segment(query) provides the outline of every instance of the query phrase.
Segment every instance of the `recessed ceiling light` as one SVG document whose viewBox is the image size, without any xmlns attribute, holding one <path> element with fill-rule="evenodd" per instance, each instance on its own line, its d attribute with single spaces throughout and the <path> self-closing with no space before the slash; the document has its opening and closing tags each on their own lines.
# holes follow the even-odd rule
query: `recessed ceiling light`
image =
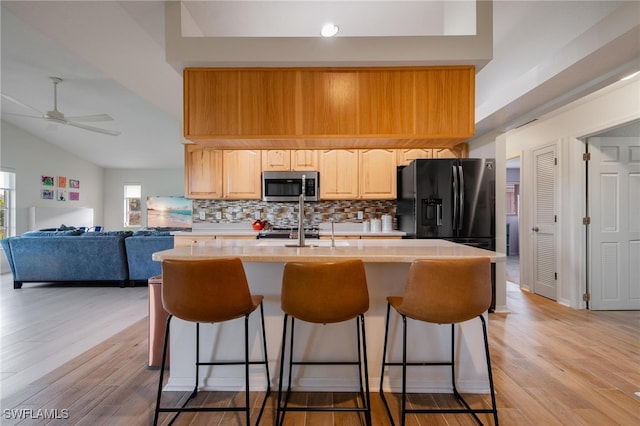
<svg viewBox="0 0 640 426">
<path fill-rule="evenodd" d="M 332 37 L 336 35 L 339 29 L 335 24 L 331 23 L 327 23 L 322 27 L 321 34 L 324 37 Z"/>
</svg>

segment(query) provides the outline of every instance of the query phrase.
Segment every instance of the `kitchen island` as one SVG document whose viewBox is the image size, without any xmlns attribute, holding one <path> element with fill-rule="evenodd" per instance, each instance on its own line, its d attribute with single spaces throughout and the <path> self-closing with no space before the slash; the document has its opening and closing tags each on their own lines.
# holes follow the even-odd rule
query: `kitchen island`
<svg viewBox="0 0 640 426">
<path fill-rule="evenodd" d="M 370 299 L 370 310 L 365 314 L 370 384 L 374 390 L 379 384 L 387 295 L 401 295 L 410 264 L 415 259 L 446 259 L 470 257 L 489 257 L 493 263 L 503 263 L 506 257 L 502 254 L 441 240 L 337 240 L 332 248 L 330 240 L 307 240 L 308 247 L 286 247 L 296 241 L 282 240 L 212 240 L 154 253 L 153 260 L 239 257 L 243 262 L 252 293 L 264 295 L 264 302 L 267 342 L 272 381 L 271 386 L 277 386 L 278 362 L 281 342 L 283 314 L 280 308 L 280 290 L 284 263 L 292 261 L 328 261 L 359 259 L 364 260 Z M 310 326 L 298 321 L 296 328 L 296 351 L 302 351 L 318 360 L 356 357 L 355 327 L 351 322 L 336 324 Z M 461 332 L 457 334 L 458 387 L 461 392 L 478 393 L 488 392 L 481 328 L 477 318 L 461 325 Z M 164 390 L 192 390 L 195 374 L 195 326 L 175 318 L 171 327 L 171 355 L 170 378 Z M 356 391 L 357 373 L 353 367 L 305 366 L 303 378 L 294 375 L 294 388 L 303 391 Z M 237 320 L 225 324 L 201 326 L 201 356 L 203 360 L 208 356 L 224 359 L 242 358 L 242 346 L 237 337 L 242 333 L 243 321 Z M 445 360 L 449 351 L 450 327 L 410 322 L 412 337 L 408 349 L 410 359 Z M 413 370 L 406 388 L 410 392 L 449 392 L 449 369 L 432 367 Z M 244 386 L 242 368 L 218 367 L 217 369 L 201 368 L 200 388 L 212 390 L 239 390 Z M 401 322 L 398 317 L 392 316 L 389 349 L 392 357 L 399 360 Z M 255 360 L 261 355 L 261 345 L 257 314 L 250 318 L 251 353 Z M 399 390 L 400 368 L 385 371 L 389 390 Z M 258 367 L 251 368 L 252 387 L 265 390 L 264 376 Z"/>
</svg>

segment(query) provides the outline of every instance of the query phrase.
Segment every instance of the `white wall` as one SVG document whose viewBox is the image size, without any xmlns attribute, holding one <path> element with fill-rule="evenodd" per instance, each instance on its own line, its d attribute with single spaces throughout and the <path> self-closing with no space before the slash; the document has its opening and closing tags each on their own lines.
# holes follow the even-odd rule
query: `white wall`
<svg viewBox="0 0 640 426">
<path fill-rule="evenodd" d="M 103 226 L 108 230 L 118 230 L 123 228 L 124 210 L 124 204 L 123 200 L 125 184 L 138 184 L 142 186 L 142 226 L 146 226 L 146 196 L 183 196 L 185 192 L 184 185 L 184 169 L 106 169 L 104 179 L 104 221 Z"/>
<path fill-rule="evenodd" d="M 26 132 L 2 120 L 0 132 L 1 137 L 0 158 L 0 165 L 3 170 L 16 172 L 16 231 L 18 235 L 27 231 L 28 217 L 28 207 L 33 206 L 60 207 L 89 207 L 94 209 L 94 220 L 97 224 L 103 221 L 103 169 L 92 163 L 82 159 Z M 68 179 L 80 179 L 80 201 L 66 201 L 46 200 L 41 198 L 41 189 L 50 188 L 42 186 L 41 179 L 42 175 L 51 176 L 64 176 Z M 68 222 L 67 226 L 74 226 Z"/>
<path fill-rule="evenodd" d="M 142 197 L 144 201 L 148 195 L 184 195 L 184 169 L 104 169 L 61 149 L 54 145 L 25 132 L 11 124 L 1 121 L 0 167 L 4 170 L 16 172 L 16 231 L 18 235 L 28 231 L 28 207 L 33 206 L 53 207 L 57 206 L 72 207 L 89 207 L 94 209 L 94 224 L 103 226 L 107 230 L 118 230 L 123 228 L 123 184 L 142 184 Z M 40 198 L 40 190 L 46 188 L 41 185 L 41 175 L 60 176 L 80 180 L 80 200 L 62 202 L 54 200 L 44 200 Z M 146 206 L 143 201 L 143 227 L 146 224 Z M 70 227 L 75 224 L 64 223 Z"/>
<path fill-rule="evenodd" d="M 507 159 L 520 154 L 522 171 L 521 194 L 520 256 L 522 266 L 521 287 L 533 288 L 531 265 L 527 260 L 532 258 L 532 235 L 526 231 L 532 227 L 531 209 L 533 204 L 531 191 L 532 167 L 532 153 L 535 148 L 550 144 L 557 144 L 559 190 L 558 199 L 558 288 L 557 301 L 577 309 L 585 307 L 581 297 L 585 290 L 585 254 L 586 247 L 585 232 L 582 218 L 585 214 L 585 167 L 582 157 L 584 146 L 582 138 L 640 118 L 640 77 L 624 82 L 620 82 L 586 97 L 543 117 L 527 126 L 507 132 L 504 136 Z"/>
</svg>

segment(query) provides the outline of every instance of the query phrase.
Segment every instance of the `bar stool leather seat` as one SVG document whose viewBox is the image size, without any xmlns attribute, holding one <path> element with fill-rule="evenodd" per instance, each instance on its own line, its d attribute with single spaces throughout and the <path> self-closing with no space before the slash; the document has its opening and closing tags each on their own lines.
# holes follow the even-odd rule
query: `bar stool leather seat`
<svg viewBox="0 0 640 426">
<path fill-rule="evenodd" d="M 412 263 L 402 296 L 388 296 L 382 369 L 380 384 L 380 393 L 390 421 L 394 425 L 394 420 L 383 390 L 385 367 L 402 366 L 402 392 L 400 408 L 400 424 L 404 426 L 407 413 L 421 414 L 432 413 L 470 413 L 478 423 L 482 424 L 477 414 L 482 413 L 493 414 L 494 422 L 498 426 L 498 419 L 490 360 L 487 330 L 483 313 L 487 311 L 491 304 L 491 267 L 489 258 L 465 258 L 459 259 L 417 260 Z M 457 390 L 455 371 L 455 325 L 478 317 L 481 321 L 484 340 L 484 347 L 492 405 L 490 409 L 472 409 Z M 450 366 L 453 393 L 464 408 L 435 409 L 406 409 L 407 366 L 439 366 Z M 447 362 L 407 362 L 407 318 L 428 323 L 451 325 L 451 359 Z M 391 307 L 401 316 L 403 325 L 402 362 L 387 361 L 387 344 L 389 337 L 389 319 Z"/>
<path fill-rule="evenodd" d="M 175 317 L 185 321 L 194 322 L 196 326 L 196 367 L 195 386 L 190 396 L 181 407 L 161 407 L 161 401 L 164 369 L 160 369 L 160 374 L 154 420 L 154 426 L 158 421 L 159 412 L 175 412 L 172 423 L 181 412 L 210 411 L 244 411 L 246 416 L 246 425 L 250 425 L 249 368 L 251 364 L 265 365 L 267 389 L 255 424 L 259 424 L 269 393 L 270 377 L 269 373 L 263 307 L 263 295 L 251 295 L 242 262 L 239 258 L 223 259 L 175 260 L 163 260 L 162 265 L 163 284 L 162 289 L 162 303 L 169 316 L 167 318 L 161 366 L 165 364 L 171 319 Z M 244 365 L 245 380 L 245 397 L 244 406 L 186 407 L 198 393 L 198 372 L 200 366 L 214 366 L 217 365 Z M 244 360 L 200 362 L 200 323 L 219 323 L 244 317 Z M 264 359 L 259 361 L 251 361 L 249 357 L 249 338 L 248 334 L 249 317 L 260 306 L 260 311 Z"/>
<path fill-rule="evenodd" d="M 344 411 L 364 413 L 366 425 L 371 425 L 370 404 L 364 314 L 369 308 L 369 297 L 364 266 L 360 259 L 334 262 L 292 262 L 285 264 L 281 294 L 281 308 L 285 312 L 281 354 L 276 424 L 282 425 L 287 411 Z M 361 400 L 355 408 L 337 407 L 290 407 L 288 404 L 292 389 L 292 369 L 293 365 L 357 365 L 359 377 L 359 396 Z M 316 324 L 328 324 L 344 322 L 356 319 L 357 350 L 358 360 L 336 361 L 294 361 L 293 351 L 295 319 Z M 287 322 L 291 317 L 291 329 L 289 346 L 288 385 L 283 401 L 283 382 L 287 336 Z"/>
</svg>

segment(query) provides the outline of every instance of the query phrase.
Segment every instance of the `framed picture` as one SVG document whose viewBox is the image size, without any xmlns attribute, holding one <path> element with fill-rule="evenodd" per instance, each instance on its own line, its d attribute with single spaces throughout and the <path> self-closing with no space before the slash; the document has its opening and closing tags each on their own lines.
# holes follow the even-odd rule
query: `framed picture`
<svg viewBox="0 0 640 426">
<path fill-rule="evenodd" d="M 67 192 L 66 190 L 58 189 L 57 191 L 56 200 L 61 201 L 67 201 Z"/>
<path fill-rule="evenodd" d="M 41 178 L 41 184 L 45 186 L 54 186 L 54 177 L 52 176 L 48 176 L 42 175 Z"/>
<path fill-rule="evenodd" d="M 76 179 L 69 179 L 69 188 L 75 189 L 79 189 L 80 187 L 80 181 Z"/>
<path fill-rule="evenodd" d="M 79 192 L 74 191 L 70 191 L 69 194 L 69 200 L 72 201 L 79 201 L 80 197 L 80 196 Z"/>
<path fill-rule="evenodd" d="M 58 185 L 56 185 L 60 188 L 66 188 L 67 184 L 67 178 L 63 176 L 58 176 Z"/>
<path fill-rule="evenodd" d="M 46 199 L 53 200 L 54 198 L 54 190 L 48 189 L 44 189 L 42 190 L 41 191 L 41 197 L 42 199 Z"/>
</svg>

